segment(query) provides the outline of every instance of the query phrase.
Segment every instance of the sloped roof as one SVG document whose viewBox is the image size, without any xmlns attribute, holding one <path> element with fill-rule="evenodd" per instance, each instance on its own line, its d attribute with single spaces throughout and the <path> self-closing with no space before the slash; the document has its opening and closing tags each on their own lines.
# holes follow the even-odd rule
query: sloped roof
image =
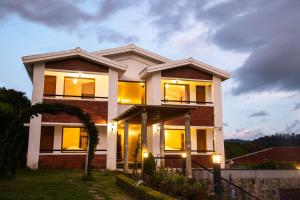
<svg viewBox="0 0 300 200">
<path fill-rule="evenodd" d="M 81 49 L 81 48 L 77 47 L 77 48 L 65 51 L 54 52 L 50 53 L 32 55 L 28 56 L 23 56 L 22 59 L 24 65 L 30 77 L 32 77 L 32 71 L 33 63 L 42 62 L 52 61 L 57 60 L 74 57 L 80 57 L 86 60 L 99 64 L 103 65 L 122 71 L 126 71 L 127 67 L 128 66 L 124 64 L 104 57 L 98 56 L 98 57 Z"/>
<path fill-rule="evenodd" d="M 264 162 L 269 161 L 295 162 L 300 163 L 300 147 L 274 147 L 272 148 L 271 148 L 249 154 L 242 156 L 230 159 L 231 162 L 232 160 L 234 164 L 251 164 L 260 163 Z"/>
<path fill-rule="evenodd" d="M 157 65 L 149 66 L 143 69 L 140 73 L 140 78 L 145 78 L 149 75 L 154 72 L 175 68 L 188 65 L 195 68 L 217 76 L 221 78 L 223 80 L 229 79 L 230 78 L 230 74 L 227 72 L 209 65 L 199 61 L 192 58 L 189 58 L 180 60 L 176 61 L 173 61 L 162 64 Z"/>
<path fill-rule="evenodd" d="M 167 58 L 155 53 L 144 49 L 133 44 L 129 44 L 131 45 L 128 45 L 120 47 L 107 49 L 93 52 L 91 53 L 99 56 L 104 56 L 102 57 L 116 55 L 124 53 L 128 53 L 132 52 L 150 59 L 163 63 L 172 61 L 171 59 Z"/>
</svg>

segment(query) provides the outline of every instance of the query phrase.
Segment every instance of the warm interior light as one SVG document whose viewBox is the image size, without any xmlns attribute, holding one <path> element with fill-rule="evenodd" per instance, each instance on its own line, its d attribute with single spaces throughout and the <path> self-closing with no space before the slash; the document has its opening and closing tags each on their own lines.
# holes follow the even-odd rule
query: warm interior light
<svg viewBox="0 0 300 200">
<path fill-rule="evenodd" d="M 168 88 L 170 86 L 167 84 L 165 84 L 165 87 Z"/>
<path fill-rule="evenodd" d="M 219 154 L 213 154 L 212 157 L 213 163 L 216 164 L 220 164 L 221 162 L 221 155 Z"/>
<path fill-rule="evenodd" d="M 181 157 L 182 155 L 182 158 L 186 158 L 186 153 L 182 153 Z"/>
<path fill-rule="evenodd" d="M 75 84 L 75 86 L 78 82 L 77 78 L 73 78 L 73 84 Z"/>
<path fill-rule="evenodd" d="M 148 158 L 149 154 L 148 152 L 144 152 L 143 155 L 144 158 Z"/>
<path fill-rule="evenodd" d="M 296 164 L 296 169 L 299 170 L 300 170 L 300 164 L 298 164 L 297 166 Z"/>
</svg>

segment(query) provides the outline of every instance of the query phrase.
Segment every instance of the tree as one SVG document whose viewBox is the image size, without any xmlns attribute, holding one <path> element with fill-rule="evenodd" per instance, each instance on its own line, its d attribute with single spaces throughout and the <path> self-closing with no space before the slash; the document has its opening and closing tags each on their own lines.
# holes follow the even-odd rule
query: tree
<svg viewBox="0 0 300 200">
<path fill-rule="evenodd" d="M 94 150 L 98 142 L 98 132 L 93 121 L 88 113 L 84 112 L 81 108 L 65 104 L 59 103 L 39 103 L 23 110 L 18 115 L 13 121 L 9 124 L 4 133 L 3 138 L 0 142 L 0 173 L 4 173 L 6 175 L 11 175 L 15 174 L 16 170 L 20 165 L 19 159 L 24 151 L 24 145 L 25 141 L 24 132 L 24 123 L 28 121 L 30 118 L 38 116 L 38 114 L 54 114 L 64 113 L 75 116 L 82 122 L 85 127 L 87 131 L 89 140 L 87 160 L 87 165 L 86 172 L 89 177 L 90 175 L 90 163 L 93 158 L 94 154 Z"/>
<path fill-rule="evenodd" d="M 153 175 L 156 169 L 156 165 L 155 160 L 152 153 L 150 151 L 147 158 L 144 158 L 143 169 L 144 174 L 151 176 Z"/>
</svg>

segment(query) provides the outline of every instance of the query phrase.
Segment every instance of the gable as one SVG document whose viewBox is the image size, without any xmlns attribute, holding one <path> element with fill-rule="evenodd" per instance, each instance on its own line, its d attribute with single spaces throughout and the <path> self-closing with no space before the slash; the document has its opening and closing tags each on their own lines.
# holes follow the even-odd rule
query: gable
<svg viewBox="0 0 300 200">
<path fill-rule="evenodd" d="M 108 73 L 108 67 L 85 60 L 79 57 L 72 57 L 74 58 L 69 58 L 53 61 L 49 61 L 45 63 L 45 68 L 52 69 L 70 70 L 81 71 L 97 72 L 101 72 Z"/>
<path fill-rule="evenodd" d="M 190 66 L 186 65 L 187 66 L 182 66 L 170 69 L 162 70 L 161 72 L 161 76 L 164 77 L 180 78 L 191 79 L 211 80 L 213 79 L 213 77 L 212 75 L 194 68 Z"/>
<path fill-rule="evenodd" d="M 156 60 L 152 59 L 154 58 L 147 57 L 143 55 L 139 54 L 135 52 L 123 52 L 125 53 L 121 53 L 110 55 L 104 55 L 102 56 L 116 61 L 118 61 L 127 64 L 125 60 L 134 60 L 141 63 L 141 64 L 149 66 L 153 65 L 162 64 L 163 62 Z"/>
</svg>

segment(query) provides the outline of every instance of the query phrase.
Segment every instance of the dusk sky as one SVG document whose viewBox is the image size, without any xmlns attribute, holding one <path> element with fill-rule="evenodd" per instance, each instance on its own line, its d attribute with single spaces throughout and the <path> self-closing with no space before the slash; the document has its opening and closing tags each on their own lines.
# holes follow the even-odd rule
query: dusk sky
<svg viewBox="0 0 300 200">
<path fill-rule="evenodd" d="M 0 42 L 2 49 L 0 56 L 0 86 L 26 92 L 27 96 L 31 98 L 32 85 L 21 60 L 21 56 L 64 50 L 79 47 L 88 51 L 92 51 L 126 45 L 131 43 L 175 60 L 188 57 L 192 57 L 206 63 L 228 71 L 232 74 L 232 79 L 223 82 L 223 115 L 225 138 L 253 139 L 266 134 L 283 133 L 300 133 L 300 0 L 183 0 L 179 1 L 167 0 L 60 0 L 0 0 Z"/>
</svg>

